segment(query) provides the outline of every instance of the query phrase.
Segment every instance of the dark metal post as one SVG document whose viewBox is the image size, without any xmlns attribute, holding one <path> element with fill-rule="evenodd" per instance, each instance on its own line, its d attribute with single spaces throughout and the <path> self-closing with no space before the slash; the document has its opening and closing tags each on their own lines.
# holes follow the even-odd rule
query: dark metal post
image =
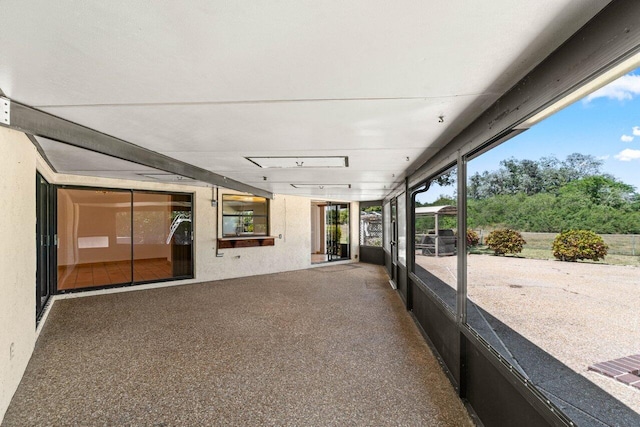
<svg viewBox="0 0 640 427">
<path fill-rule="evenodd" d="M 458 178 L 457 185 L 457 226 L 458 230 L 457 255 L 457 301 L 456 308 L 457 314 L 456 319 L 458 327 L 459 341 L 459 366 L 460 370 L 459 387 L 458 393 L 461 398 L 466 397 L 466 379 L 467 375 L 466 368 L 467 363 L 466 346 L 466 338 L 462 331 L 462 329 L 467 321 L 467 210 L 467 190 L 466 186 L 467 176 L 467 162 L 466 157 L 462 156 L 461 151 L 458 151 L 457 168 L 457 174 Z"/>
</svg>

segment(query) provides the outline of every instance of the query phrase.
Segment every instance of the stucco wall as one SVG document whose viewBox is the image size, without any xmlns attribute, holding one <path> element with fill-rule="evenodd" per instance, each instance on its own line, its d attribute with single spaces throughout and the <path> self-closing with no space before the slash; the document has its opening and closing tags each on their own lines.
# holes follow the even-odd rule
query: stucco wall
<svg viewBox="0 0 640 427">
<path fill-rule="evenodd" d="M 18 385 L 31 355 L 35 340 L 35 285 L 36 275 L 35 218 L 35 172 L 36 152 L 32 144 L 24 134 L 0 127 L 0 197 L 3 207 L 0 222 L 0 421 Z"/>
<path fill-rule="evenodd" d="M 270 235 L 276 237 L 274 246 L 227 249 L 218 251 L 222 256 L 216 256 L 216 247 L 221 225 L 221 206 L 222 194 L 240 194 L 230 190 L 220 189 L 218 195 L 219 203 L 217 208 L 212 206 L 213 193 L 211 188 L 161 183 L 143 182 L 49 173 L 43 174 L 52 183 L 59 184 L 119 188 L 185 192 L 194 194 L 195 226 L 195 279 L 171 283 L 180 284 L 279 272 L 310 267 L 310 199 L 302 197 L 278 195 L 270 202 Z M 43 163 L 39 163 L 39 169 L 46 167 Z"/>
<path fill-rule="evenodd" d="M 0 127 L 0 199 L 4 201 L 3 219 L 0 223 L 0 323 L 0 423 L 19 383 L 31 355 L 36 340 L 35 307 L 36 256 L 35 233 L 35 177 L 38 170 L 51 184 L 183 192 L 194 193 L 195 229 L 195 279 L 144 285 L 128 288 L 91 291 L 82 295 L 118 292 L 165 286 L 169 286 L 301 269 L 311 267 L 311 200 L 303 197 L 277 195 L 270 203 L 270 235 L 275 237 L 275 246 L 227 249 L 217 251 L 223 256 L 216 256 L 217 239 L 221 225 L 221 203 L 214 207 L 211 202 L 214 195 L 211 188 L 162 183 L 132 181 L 60 174 L 54 173 L 24 134 Z M 355 260 L 358 253 L 358 203 L 351 203 L 351 258 Z M 220 188 L 218 196 L 220 202 L 222 194 L 234 192 Z M 74 297 L 76 294 L 55 297 Z"/>
<path fill-rule="evenodd" d="M 310 220 L 310 199 L 300 197 L 277 195 L 270 202 L 270 235 L 275 237 L 275 246 L 225 249 L 218 251 L 224 256 L 216 257 L 214 248 L 222 226 L 221 213 L 222 194 L 238 194 L 232 191 L 221 189 L 218 196 L 218 208 L 211 207 L 211 190 L 204 194 L 198 192 L 196 201 L 197 255 L 198 264 L 196 274 L 208 280 L 264 274 L 306 268 L 310 266 L 311 241 Z"/>
<path fill-rule="evenodd" d="M 360 210 L 358 202 L 351 202 L 350 205 L 350 256 L 352 260 L 359 260 L 359 230 Z"/>
</svg>

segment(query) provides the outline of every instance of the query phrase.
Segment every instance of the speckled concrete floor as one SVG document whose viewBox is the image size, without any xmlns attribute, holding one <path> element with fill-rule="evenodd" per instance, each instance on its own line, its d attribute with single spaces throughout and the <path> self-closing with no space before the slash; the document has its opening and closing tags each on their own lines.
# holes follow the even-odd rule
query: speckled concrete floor
<svg viewBox="0 0 640 427">
<path fill-rule="evenodd" d="M 3 426 L 124 425 L 160 426 L 231 425 L 318 425 L 471 426 L 470 418 L 388 281 L 382 268 L 363 264 L 329 266 L 301 271 L 191 285 L 57 301 L 42 332 L 24 378 L 6 414 Z"/>
</svg>

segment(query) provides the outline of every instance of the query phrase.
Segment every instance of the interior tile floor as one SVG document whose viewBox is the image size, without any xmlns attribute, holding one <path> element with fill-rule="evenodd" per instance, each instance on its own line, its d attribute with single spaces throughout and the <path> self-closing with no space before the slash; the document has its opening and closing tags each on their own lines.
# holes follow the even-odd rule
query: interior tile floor
<svg viewBox="0 0 640 427">
<path fill-rule="evenodd" d="M 127 283 L 131 283 L 131 260 L 124 261 L 88 263 L 58 267 L 58 289 L 62 290 L 77 289 L 98 286 Z M 152 259 L 142 259 L 134 261 L 133 275 L 136 282 L 159 280 L 172 277 L 172 263 L 165 258 L 154 258 Z"/>
<path fill-rule="evenodd" d="M 347 264 L 276 274 L 180 286 L 60 300 L 54 303 L 21 383 L 4 418 L 3 426 L 129 425 L 148 426 L 238 425 L 359 426 L 472 426 L 466 410 L 394 290 L 390 289 L 384 268 L 365 264 Z"/>
<path fill-rule="evenodd" d="M 311 257 L 311 262 L 315 264 L 316 263 L 321 263 L 328 262 L 328 256 L 325 254 L 313 254 L 312 252 Z"/>
<path fill-rule="evenodd" d="M 311 263 L 314 264 L 324 263 L 329 262 L 329 256 L 326 254 L 316 254 L 312 253 L 311 256 Z M 335 257 L 334 256 L 333 261 L 348 261 L 349 259 L 348 257 L 343 259 L 341 258 Z"/>
</svg>

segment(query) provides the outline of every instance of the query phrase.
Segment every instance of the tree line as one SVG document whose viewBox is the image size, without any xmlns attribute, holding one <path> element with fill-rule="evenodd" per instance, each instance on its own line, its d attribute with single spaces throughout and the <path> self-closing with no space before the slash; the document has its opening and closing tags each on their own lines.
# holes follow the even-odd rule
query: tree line
<svg viewBox="0 0 640 427">
<path fill-rule="evenodd" d="M 606 234 L 640 233 L 640 197 L 635 188 L 602 171 L 603 161 L 590 155 L 574 153 L 562 161 L 552 156 L 534 160 L 509 158 L 500 162 L 499 170 L 476 173 L 470 176 L 467 188 L 468 200 L 467 222 L 470 228 L 490 228 L 505 227 L 523 231 L 556 233 L 571 229 L 583 229 Z M 450 196 L 443 196 L 438 200 L 428 205 L 456 204 Z M 456 178 L 449 175 L 448 180 Z"/>
</svg>

